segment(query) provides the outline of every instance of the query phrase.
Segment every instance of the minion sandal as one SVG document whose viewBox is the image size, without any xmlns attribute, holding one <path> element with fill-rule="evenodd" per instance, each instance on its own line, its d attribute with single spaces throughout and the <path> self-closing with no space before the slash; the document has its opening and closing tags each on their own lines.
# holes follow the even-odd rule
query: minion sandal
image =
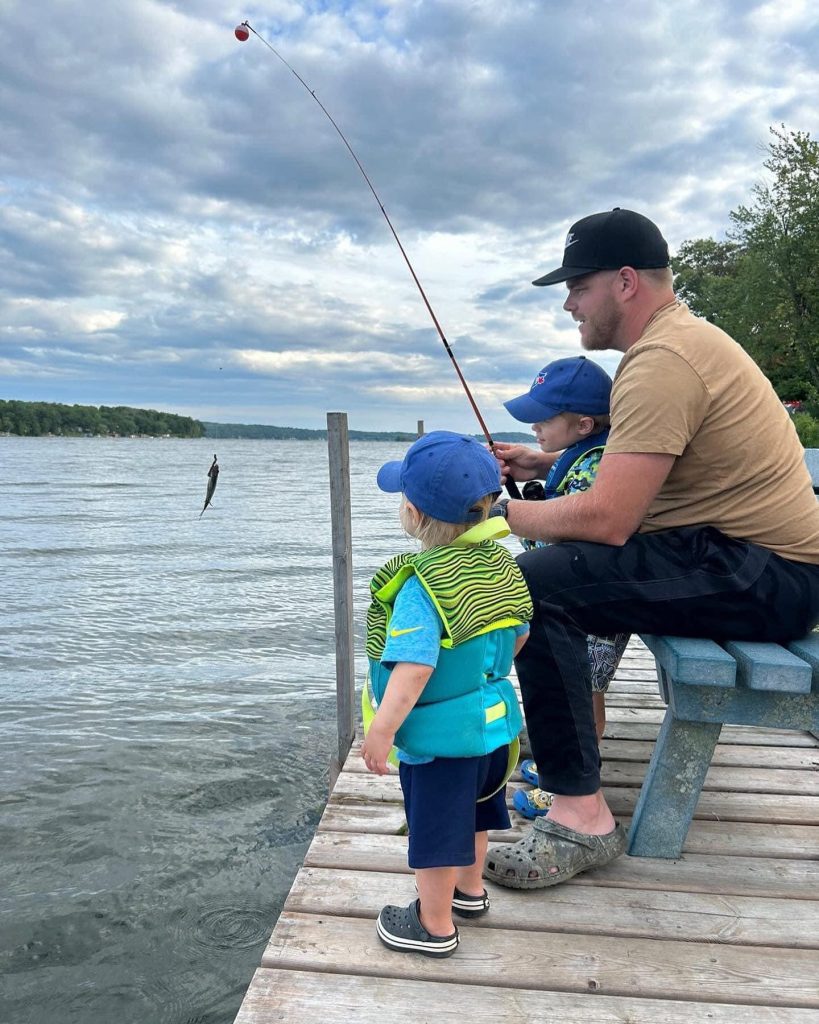
<svg viewBox="0 0 819 1024">
<path fill-rule="evenodd" d="M 519 813 L 530 820 L 547 815 L 553 800 L 553 794 L 538 788 L 529 791 L 517 790 L 513 796 L 513 806 Z"/>
<path fill-rule="evenodd" d="M 445 958 L 451 956 L 457 949 L 459 942 L 459 932 L 457 928 L 451 935 L 441 937 L 431 935 L 421 924 L 419 916 L 420 900 L 416 899 L 407 907 L 387 906 L 382 909 L 377 920 L 377 933 L 383 944 L 393 950 L 400 952 L 412 952 L 435 958 Z"/>
<path fill-rule="evenodd" d="M 549 887 L 565 881 L 581 872 L 605 865 L 623 854 L 626 848 L 626 830 L 618 823 L 611 832 L 603 835 L 591 835 L 577 832 L 547 818 L 537 818 L 530 833 L 523 839 L 513 844 L 495 846 L 488 851 L 484 876 L 504 887 L 520 889 L 532 889 Z"/>
</svg>

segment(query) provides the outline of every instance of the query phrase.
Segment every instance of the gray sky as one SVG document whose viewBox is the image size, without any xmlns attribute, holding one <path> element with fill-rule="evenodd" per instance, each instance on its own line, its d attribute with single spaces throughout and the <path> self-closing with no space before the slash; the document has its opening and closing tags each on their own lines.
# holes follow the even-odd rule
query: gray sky
<svg viewBox="0 0 819 1024">
<path fill-rule="evenodd" d="M 559 264 L 568 225 L 582 216 L 615 206 L 637 209 L 657 221 L 674 251 L 684 239 L 725 233 L 730 209 L 749 201 L 752 184 L 761 180 L 770 124 L 819 134 L 819 7 L 807 0 L 690 2 L 485 0 L 225 3 L 214 0 L 110 0 L 97 6 L 70 0 L 0 1 L 0 112 L 0 398 L 150 407 L 217 421 L 322 427 L 328 410 L 346 410 L 353 429 L 445 428 L 473 432 L 478 427 L 432 323 L 365 181 L 315 101 L 257 37 L 238 43 L 232 29 L 245 18 L 300 74 L 338 122 L 376 186 L 492 431 L 517 428 L 500 403 L 522 392 L 544 362 L 580 351 L 576 329 L 561 308 L 565 288 L 532 288 L 531 279 Z M 612 372 L 618 357 L 604 354 L 599 361 Z"/>
</svg>

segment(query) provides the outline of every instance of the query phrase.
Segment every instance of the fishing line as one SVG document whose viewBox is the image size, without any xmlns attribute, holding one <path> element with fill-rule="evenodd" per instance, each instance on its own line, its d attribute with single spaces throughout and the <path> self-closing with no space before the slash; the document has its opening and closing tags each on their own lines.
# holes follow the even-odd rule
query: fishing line
<svg viewBox="0 0 819 1024">
<path fill-rule="evenodd" d="M 442 328 L 400 239 L 371 180 L 353 148 L 337 123 L 313 90 L 279 52 L 245 20 L 234 31 L 235 37 L 242 42 L 247 41 L 250 32 L 257 37 L 288 69 L 316 102 L 341 139 L 364 178 L 383 216 L 398 247 L 460 381 L 490 448 L 494 451 L 495 443 L 480 412 Z M 521 496 L 514 480 L 507 476 L 505 487 L 512 498 L 520 498 Z"/>
</svg>

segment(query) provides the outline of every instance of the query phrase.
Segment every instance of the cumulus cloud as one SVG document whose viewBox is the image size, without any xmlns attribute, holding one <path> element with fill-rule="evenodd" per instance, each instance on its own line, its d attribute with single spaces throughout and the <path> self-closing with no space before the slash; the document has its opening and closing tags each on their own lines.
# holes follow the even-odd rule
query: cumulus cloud
<svg viewBox="0 0 819 1024">
<path fill-rule="evenodd" d="M 355 428 L 408 429 L 421 417 L 429 425 L 471 430 L 475 423 L 437 334 L 379 209 L 352 158 L 308 91 L 257 37 L 238 44 L 231 29 L 245 17 L 315 91 L 350 141 L 394 224 L 492 429 L 515 426 L 500 405 L 550 359 L 578 351 L 576 328 L 561 310 L 562 289 L 533 289 L 531 279 L 560 262 L 563 237 L 572 219 L 615 205 L 638 208 L 660 223 L 673 248 L 686 238 L 723 234 L 731 211 L 760 179 L 769 124 L 817 130 L 819 16 L 808 2 L 680 1 L 671 7 L 644 0 L 572 5 L 455 0 L 328 3 L 273 0 L 241 7 L 209 0 L 113 0 L 93 8 L 42 0 L 33 32 L 30 7 L 16 1 L 0 6 L 0 107 L 5 131 L 0 163 L 0 365 L 7 383 L 3 397 L 157 407 L 210 419 L 322 426 L 326 408 L 346 408 Z M 611 372 L 617 356 L 605 353 L 599 360 Z"/>
</svg>

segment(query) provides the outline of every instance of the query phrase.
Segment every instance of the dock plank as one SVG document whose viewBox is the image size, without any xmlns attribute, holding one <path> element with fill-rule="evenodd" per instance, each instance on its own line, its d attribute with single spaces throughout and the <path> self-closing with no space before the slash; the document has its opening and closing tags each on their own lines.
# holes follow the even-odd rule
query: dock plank
<svg viewBox="0 0 819 1024">
<path fill-rule="evenodd" d="M 716 895 L 780 896 L 792 899 L 814 899 L 819 891 L 819 862 L 815 859 L 783 859 L 693 854 L 685 854 L 677 861 L 624 856 L 592 873 L 581 874 L 562 884 L 598 887 L 631 887 L 666 891 L 712 893 Z M 402 836 L 320 831 L 308 849 L 304 861 L 305 867 L 355 869 L 366 863 L 371 871 L 411 872 L 406 863 L 406 839 Z M 498 832 L 496 841 L 512 841 L 516 836 Z"/>
<path fill-rule="evenodd" d="M 688 999 L 700 1004 L 709 1000 L 819 1009 L 819 953 L 811 950 L 758 947 L 574 934 L 538 932 L 533 942 L 531 933 L 520 930 L 461 927 L 462 939 L 457 955 L 443 961 L 397 953 L 380 945 L 372 921 L 353 918 L 283 912 L 276 926 L 276 936 L 263 955 L 262 966 L 304 970 L 316 965 L 332 973 L 382 975 L 402 978 L 528 988 L 582 993 L 590 990 L 600 994 L 648 998 Z"/>
<path fill-rule="evenodd" d="M 358 1024 L 428 1024 L 439 1021 L 448 1024 L 469 1020 L 471 1024 L 656 1024 L 691 1024 L 708 1019 L 709 1024 L 816 1024 L 816 1011 L 810 1009 L 717 1003 L 695 1006 L 685 1001 L 606 996 L 595 993 L 571 993 L 438 982 L 434 984 L 402 978 L 362 976 L 263 968 L 256 972 L 235 1024 Z"/>
<path fill-rule="evenodd" d="M 819 822 L 819 796 L 762 793 L 758 792 L 737 792 L 703 789 L 694 818 L 709 818 L 713 820 L 756 821 L 762 816 L 771 822 L 793 824 L 811 824 Z M 341 802 L 350 804 L 358 802 L 371 803 L 385 802 L 401 803 L 401 794 L 392 776 L 376 777 L 356 772 L 345 772 L 339 778 L 334 791 L 336 798 Z M 632 814 L 639 794 L 639 785 L 630 787 L 607 785 L 605 766 L 603 776 L 603 791 L 614 815 Z M 516 784 L 511 782 L 510 793 Z"/>
<path fill-rule="evenodd" d="M 819 949 L 819 901 L 803 900 L 618 888 L 605 888 L 569 884 L 529 893 L 492 887 L 490 914 L 471 923 L 476 927 L 483 927 L 666 939 L 701 942 L 724 942 L 740 945 Z M 340 870 L 306 867 L 295 881 L 284 909 L 295 912 L 357 917 L 372 920 L 386 903 L 407 904 L 416 894 L 411 874 L 355 870 Z"/>
</svg>

